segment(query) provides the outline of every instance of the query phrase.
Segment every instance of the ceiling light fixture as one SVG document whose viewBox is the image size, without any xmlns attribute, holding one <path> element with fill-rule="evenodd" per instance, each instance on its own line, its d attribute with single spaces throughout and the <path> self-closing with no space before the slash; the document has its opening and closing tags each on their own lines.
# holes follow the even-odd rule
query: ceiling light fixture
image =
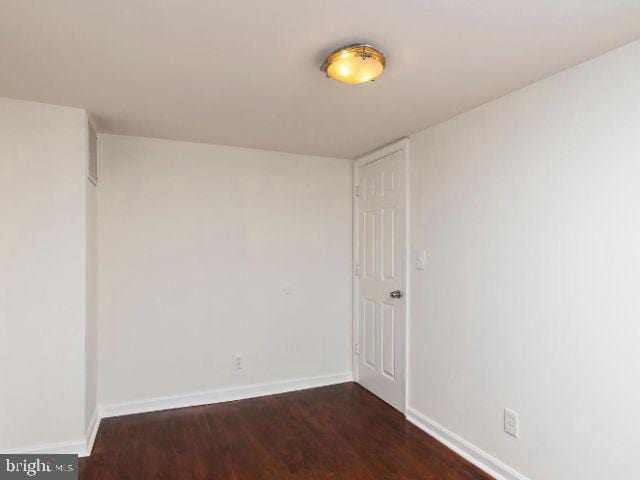
<svg viewBox="0 0 640 480">
<path fill-rule="evenodd" d="M 321 70 L 329 77 L 341 82 L 351 84 L 359 84 L 374 80 L 383 72 L 385 65 L 385 58 L 383 54 L 372 46 L 364 44 L 356 44 L 342 47 L 330 54 L 321 66 Z"/>
</svg>

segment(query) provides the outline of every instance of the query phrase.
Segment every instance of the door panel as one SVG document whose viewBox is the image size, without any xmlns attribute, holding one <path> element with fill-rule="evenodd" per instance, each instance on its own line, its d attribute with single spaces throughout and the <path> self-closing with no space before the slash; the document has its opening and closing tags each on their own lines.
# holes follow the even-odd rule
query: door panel
<svg viewBox="0 0 640 480">
<path fill-rule="evenodd" d="M 384 280 L 393 280 L 395 277 L 395 255 L 394 248 L 396 231 L 395 230 L 395 208 L 384 208 L 381 212 L 382 234 L 381 240 L 382 244 L 381 253 L 382 257 L 381 261 L 382 265 L 382 276 Z"/>
<path fill-rule="evenodd" d="M 381 341 L 382 351 L 382 373 L 391 379 L 395 379 L 395 338 L 394 330 L 395 328 L 395 306 L 387 303 L 382 303 L 382 337 Z"/>
<path fill-rule="evenodd" d="M 363 331 L 364 361 L 367 366 L 374 369 L 376 368 L 376 306 L 375 301 L 370 299 L 364 299 L 363 305 L 364 333 Z"/>
<path fill-rule="evenodd" d="M 400 149 L 389 154 L 371 157 L 372 161 L 358 167 L 358 179 L 362 192 L 357 205 L 358 231 L 358 262 L 361 267 L 357 282 L 359 312 L 358 321 L 358 342 L 362 346 L 358 361 L 358 380 L 362 385 L 399 410 L 404 411 L 405 405 L 404 344 L 405 320 L 405 298 L 392 298 L 389 293 L 396 290 L 405 291 L 405 216 L 406 212 L 405 181 L 405 153 Z"/>
<path fill-rule="evenodd" d="M 372 211 L 363 213 L 363 245 L 362 243 L 363 252 L 364 276 L 371 278 L 375 278 L 376 270 L 376 254 L 375 250 L 376 246 L 376 212 Z"/>
</svg>

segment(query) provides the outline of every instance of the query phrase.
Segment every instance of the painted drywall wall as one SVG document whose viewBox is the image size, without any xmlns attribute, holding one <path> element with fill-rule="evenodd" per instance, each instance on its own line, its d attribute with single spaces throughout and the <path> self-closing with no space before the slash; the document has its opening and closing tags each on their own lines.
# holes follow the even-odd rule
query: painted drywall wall
<svg viewBox="0 0 640 480">
<path fill-rule="evenodd" d="M 84 437 L 85 355 L 85 182 L 87 139 L 86 113 L 82 110 L 0 98 L 0 449 L 16 449 L 31 450 L 35 445 L 82 442 Z"/>
<path fill-rule="evenodd" d="M 427 270 L 413 271 L 409 406 L 531 479 L 574 479 L 633 478 L 640 469 L 637 428 L 640 423 L 640 322 L 640 43 L 636 42 L 483 106 L 411 137 L 411 249 L 427 251 Z M 503 433 L 503 407 L 519 412 L 520 436 L 516 440 Z"/>
<path fill-rule="evenodd" d="M 351 372 L 351 161 L 347 160 L 124 136 L 99 135 L 100 182 L 98 191 L 99 285 L 99 403 L 108 405 L 259 383 Z M 243 356 L 243 370 L 232 370 L 232 355 Z"/>
</svg>

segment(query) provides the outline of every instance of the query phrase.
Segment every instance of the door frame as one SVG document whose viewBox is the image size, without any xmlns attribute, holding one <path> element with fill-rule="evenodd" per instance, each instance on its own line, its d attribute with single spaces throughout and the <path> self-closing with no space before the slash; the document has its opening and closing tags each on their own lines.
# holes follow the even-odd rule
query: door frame
<svg viewBox="0 0 640 480">
<path fill-rule="evenodd" d="M 404 285 L 404 333 L 403 337 L 404 345 L 404 360 L 403 379 L 405 394 L 404 410 L 402 413 L 406 415 L 409 398 L 409 354 L 410 314 L 410 302 L 411 296 L 410 279 L 411 275 L 410 264 L 410 166 L 409 138 L 405 137 L 382 147 L 360 157 L 353 162 L 353 238 L 352 287 L 353 292 L 352 307 L 352 327 L 353 331 L 352 348 L 352 357 L 354 381 L 359 382 L 359 354 L 358 350 L 359 334 L 359 277 L 356 273 L 359 256 L 359 168 L 367 164 L 399 151 L 403 152 L 405 183 L 405 227 L 404 262 L 405 266 Z"/>
</svg>

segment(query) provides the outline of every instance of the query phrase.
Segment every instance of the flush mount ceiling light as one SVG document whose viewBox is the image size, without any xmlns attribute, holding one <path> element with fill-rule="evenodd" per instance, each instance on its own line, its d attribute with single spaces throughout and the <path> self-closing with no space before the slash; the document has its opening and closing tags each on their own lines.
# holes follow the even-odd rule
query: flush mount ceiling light
<svg viewBox="0 0 640 480">
<path fill-rule="evenodd" d="M 321 69 L 329 77 L 341 82 L 351 84 L 359 84 L 374 80 L 383 72 L 385 65 L 385 58 L 383 54 L 370 45 L 362 44 L 356 44 L 342 47 L 330 54 L 322 65 Z"/>
</svg>

